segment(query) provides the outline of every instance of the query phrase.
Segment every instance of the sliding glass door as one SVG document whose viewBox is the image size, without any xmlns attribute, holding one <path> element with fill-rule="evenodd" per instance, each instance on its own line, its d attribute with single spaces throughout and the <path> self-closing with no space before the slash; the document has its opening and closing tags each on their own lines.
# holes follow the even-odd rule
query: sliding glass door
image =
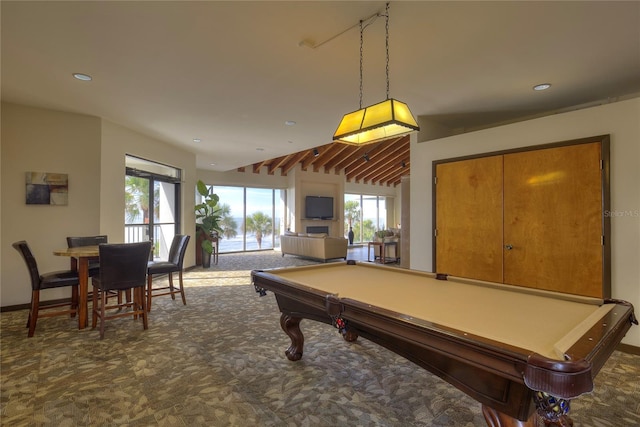
<svg viewBox="0 0 640 427">
<path fill-rule="evenodd" d="M 263 250 L 276 248 L 280 246 L 279 235 L 283 233 L 283 221 L 285 198 L 285 191 L 277 189 L 223 186 L 214 186 L 214 191 L 219 197 L 219 205 L 221 209 L 221 223 L 223 231 L 219 244 L 219 252 L 229 252 Z"/>
<path fill-rule="evenodd" d="M 381 196 L 354 194 L 345 194 L 344 204 L 345 208 L 344 219 L 345 217 L 345 235 L 349 230 L 350 225 L 354 233 L 354 243 L 361 243 L 373 240 L 375 231 L 387 229 L 387 212 L 386 205 L 387 201 L 385 197 Z"/>
<path fill-rule="evenodd" d="M 125 243 L 139 242 L 149 240 L 153 242 L 153 259 L 167 259 L 169 250 L 174 236 L 180 229 L 180 170 L 164 165 L 130 156 L 127 155 L 125 185 Z"/>
</svg>

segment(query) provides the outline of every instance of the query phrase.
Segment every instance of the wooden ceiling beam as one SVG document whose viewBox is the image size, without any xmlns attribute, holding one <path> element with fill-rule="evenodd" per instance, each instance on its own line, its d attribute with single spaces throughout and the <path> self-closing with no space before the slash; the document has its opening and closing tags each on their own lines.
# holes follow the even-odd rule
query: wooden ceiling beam
<svg viewBox="0 0 640 427">
<path fill-rule="evenodd" d="M 387 154 L 384 158 L 379 160 L 377 164 L 375 169 L 371 170 L 367 173 L 363 173 L 356 176 L 356 180 L 361 180 L 368 181 L 372 179 L 372 177 L 391 169 L 395 169 L 401 167 L 402 159 L 408 155 L 408 149 L 406 150 L 398 150 Z"/>
<path fill-rule="evenodd" d="M 261 167 L 265 165 L 267 161 L 266 160 L 261 162 L 255 163 L 252 165 L 253 173 L 255 173 L 259 174 L 260 172 Z"/>
<path fill-rule="evenodd" d="M 326 150 L 326 146 L 322 146 L 320 147 L 316 147 L 319 153 L 317 157 L 313 153 L 313 149 L 309 150 L 307 150 L 307 156 L 302 160 L 301 164 L 302 170 L 307 170 L 309 166 L 310 166 L 315 163 Z"/>
<path fill-rule="evenodd" d="M 379 182 L 380 184 L 385 183 L 389 184 L 390 183 L 398 181 L 404 175 L 408 175 L 410 171 L 407 167 L 403 168 L 400 166 L 388 170 L 387 173 L 371 179 L 371 183 L 374 184 Z"/>
<path fill-rule="evenodd" d="M 271 161 L 268 168 L 268 173 L 269 175 L 273 175 L 276 169 L 280 167 L 286 162 L 289 157 L 289 155 L 285 155 L 287 156 L 282 156 Z"/>
<path fill-rule="evenodd" d="M 287 162 L 282 166 L 281 173 L 283 176 L 287 176 L 288 172 L 295 167 L 295 165 L 302 161 L 310 153 L 307 151 L 300 151 L 289 156 Z"/>
<path fill-rule="evenodd" d="M 335 169 L 340 170 L 346 170 L 355 163 L 362 159 L 365 153 L 373 147 L 371 146 L 364 146 L 360 147 L 354 146 L 348 146 L 354 148 L 350 155 L 339 162 L 334 166 Z"/>
<path fill-rule="evenodd" d="M 323 151 L 317 160 L 313 165 L 314 169 L 314 172 L 318 172 L 320 168 L 324 166 L 329 162 L 336 158 L 340 158 L 340 154 L 347 150 L 348 146 L 344 144 L 330 144 L 322 147 Z M 329 172 L 325 167 L 325 173 Z"/>
<path fill-rule="evenodd" d="M 377 173 L 366 178 L 370 180 L 373 183 L 386 181 L 388 180 L 398 173 L 401 175 L 410 173 L 410 167 L 409 163 L 405 160 L 405 167 L 402 167 L 402 160 L 393 168 L 389 168 L 386 170 L 381 170 Z"/>
<path fill-rule="evenodd" d="M 331 143 L 316 147 L 319 156 L 314 156 L 313 149 L 309 149 L 267 160 L 243 167 L 237 168 L 237 172 L 246 172 L 249 166 L 254 173 L 260 173 L 262 167 L 266 167 L 269 175 L 273 175 L 279 167 L 282 176 L 286 176 L 299 163 L 304 171 L 312 166 L 315 173 L 319 172 L 323 167 L 326 174 L 333 170 L 337 174 L 343 173 L 347 181 L 368 182 L 381 185 L 394 186 L 400 182 L 401 177 L 409 174 L 410 142 L 409 136 L 404 136 L 363 146 L 359 146 L 337 143 Z M 369 158 L 368 163 L 364 159 L 365 153 Z M 406 167 L 401 167 L 404 160 Z"/>
<path fill-rule="evenodd" d="M 398 148 L 393 144 L 383 144 L 385 145 L 380 145 L 373 150 L 367 153 L 369 161 L 366 161 L 354 168 L 346 171 L 346 175 L 351 179 L 355 178 L 358 181 L 370 171 L 376 168 L 385 166 L 388 158 L 393 156 L 398 151 L 404 150 L 404 144 Z"/>
</svg>

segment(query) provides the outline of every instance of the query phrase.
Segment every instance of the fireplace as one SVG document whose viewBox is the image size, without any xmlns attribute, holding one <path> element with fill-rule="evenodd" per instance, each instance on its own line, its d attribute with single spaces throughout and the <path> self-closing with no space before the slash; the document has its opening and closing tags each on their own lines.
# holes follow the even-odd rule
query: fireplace
<svg viewBox="0 0 640 427">
<path fill-rule="evenodd" d="M 306 228 L 306 232 L 309 233 L 324 233 L 328 234 L 329 232 L 329 227 L 327 226 L 307 226 Z"/>
</svg>

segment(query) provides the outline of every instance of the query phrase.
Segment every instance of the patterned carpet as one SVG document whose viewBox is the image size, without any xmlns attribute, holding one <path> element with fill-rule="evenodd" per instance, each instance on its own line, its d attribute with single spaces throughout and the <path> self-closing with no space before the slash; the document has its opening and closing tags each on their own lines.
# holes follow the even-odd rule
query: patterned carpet
<svg viewBox="0 0 640 427">
<path fill-rule="evenodd" d="M 306 265 L 314 262 L 271 252 L 241 254 L 222 254 L 218 265 L 208 270 L 196 269 L 186 273 L 187 305 L 166 297 L 155 298 L 148 331 L 143 331 L 140 321 L 117 319 L 107 323 L 104 340 L 100 341 L 97 330 L 77 330 L 75 321 L 65 318 L 41 319 L 34 338 L 26 338 L 26 310 L 1 313 L 1 402 L 0 423 L 4 426 L 418 426 L 486 426 L 478 403 L 434 376 L 400 357 L 364 339 L 347 344 L 331 326 L 304 320 L 301 325 L 305 336 L 305 353 L 302 360 L 294 363 L 287 360 L 283 353 L 290 342 L 279 326 L 279 314 L 273 293 L 260 299 L 250 284 L 250 270 L 289 265 Z M 577 426 L 640 426 L 640 357 L 616 351 L 596 379 L 595 392 L 572 401 L 572 416 Z"/>
</svg>

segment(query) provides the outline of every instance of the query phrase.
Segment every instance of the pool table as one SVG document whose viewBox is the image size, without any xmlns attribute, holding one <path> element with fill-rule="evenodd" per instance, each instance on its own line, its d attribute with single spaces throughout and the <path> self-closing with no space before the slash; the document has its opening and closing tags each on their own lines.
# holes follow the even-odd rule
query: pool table
<svg viewBox="0 0 640 427">
<path fill-rule="evenodd" d="M 484 416 L 489 426 L 535 426 L 537 414 L 549 425 L 573 425 L 568 413 L 570 400 L 593 389 L 593 379 L 633 323 L 637 324 L 632 305 L 623 301 L 591 298 L 415 271 L 354 261 L 318 265 L 252 271 L 252 281 L 257 292 L 264 295 L 268 289 L 274 293 L 281 314 L 280 325 L 292 342 L 285 354 L 290 361 L 302 358 L 304 338 L 299 326 L 301 319 L 309 319 L 334 325 L 346 341 L 353 341 L 361 336 L 387 348 L 435 374 L 481 403 Z"/>
</svg>

